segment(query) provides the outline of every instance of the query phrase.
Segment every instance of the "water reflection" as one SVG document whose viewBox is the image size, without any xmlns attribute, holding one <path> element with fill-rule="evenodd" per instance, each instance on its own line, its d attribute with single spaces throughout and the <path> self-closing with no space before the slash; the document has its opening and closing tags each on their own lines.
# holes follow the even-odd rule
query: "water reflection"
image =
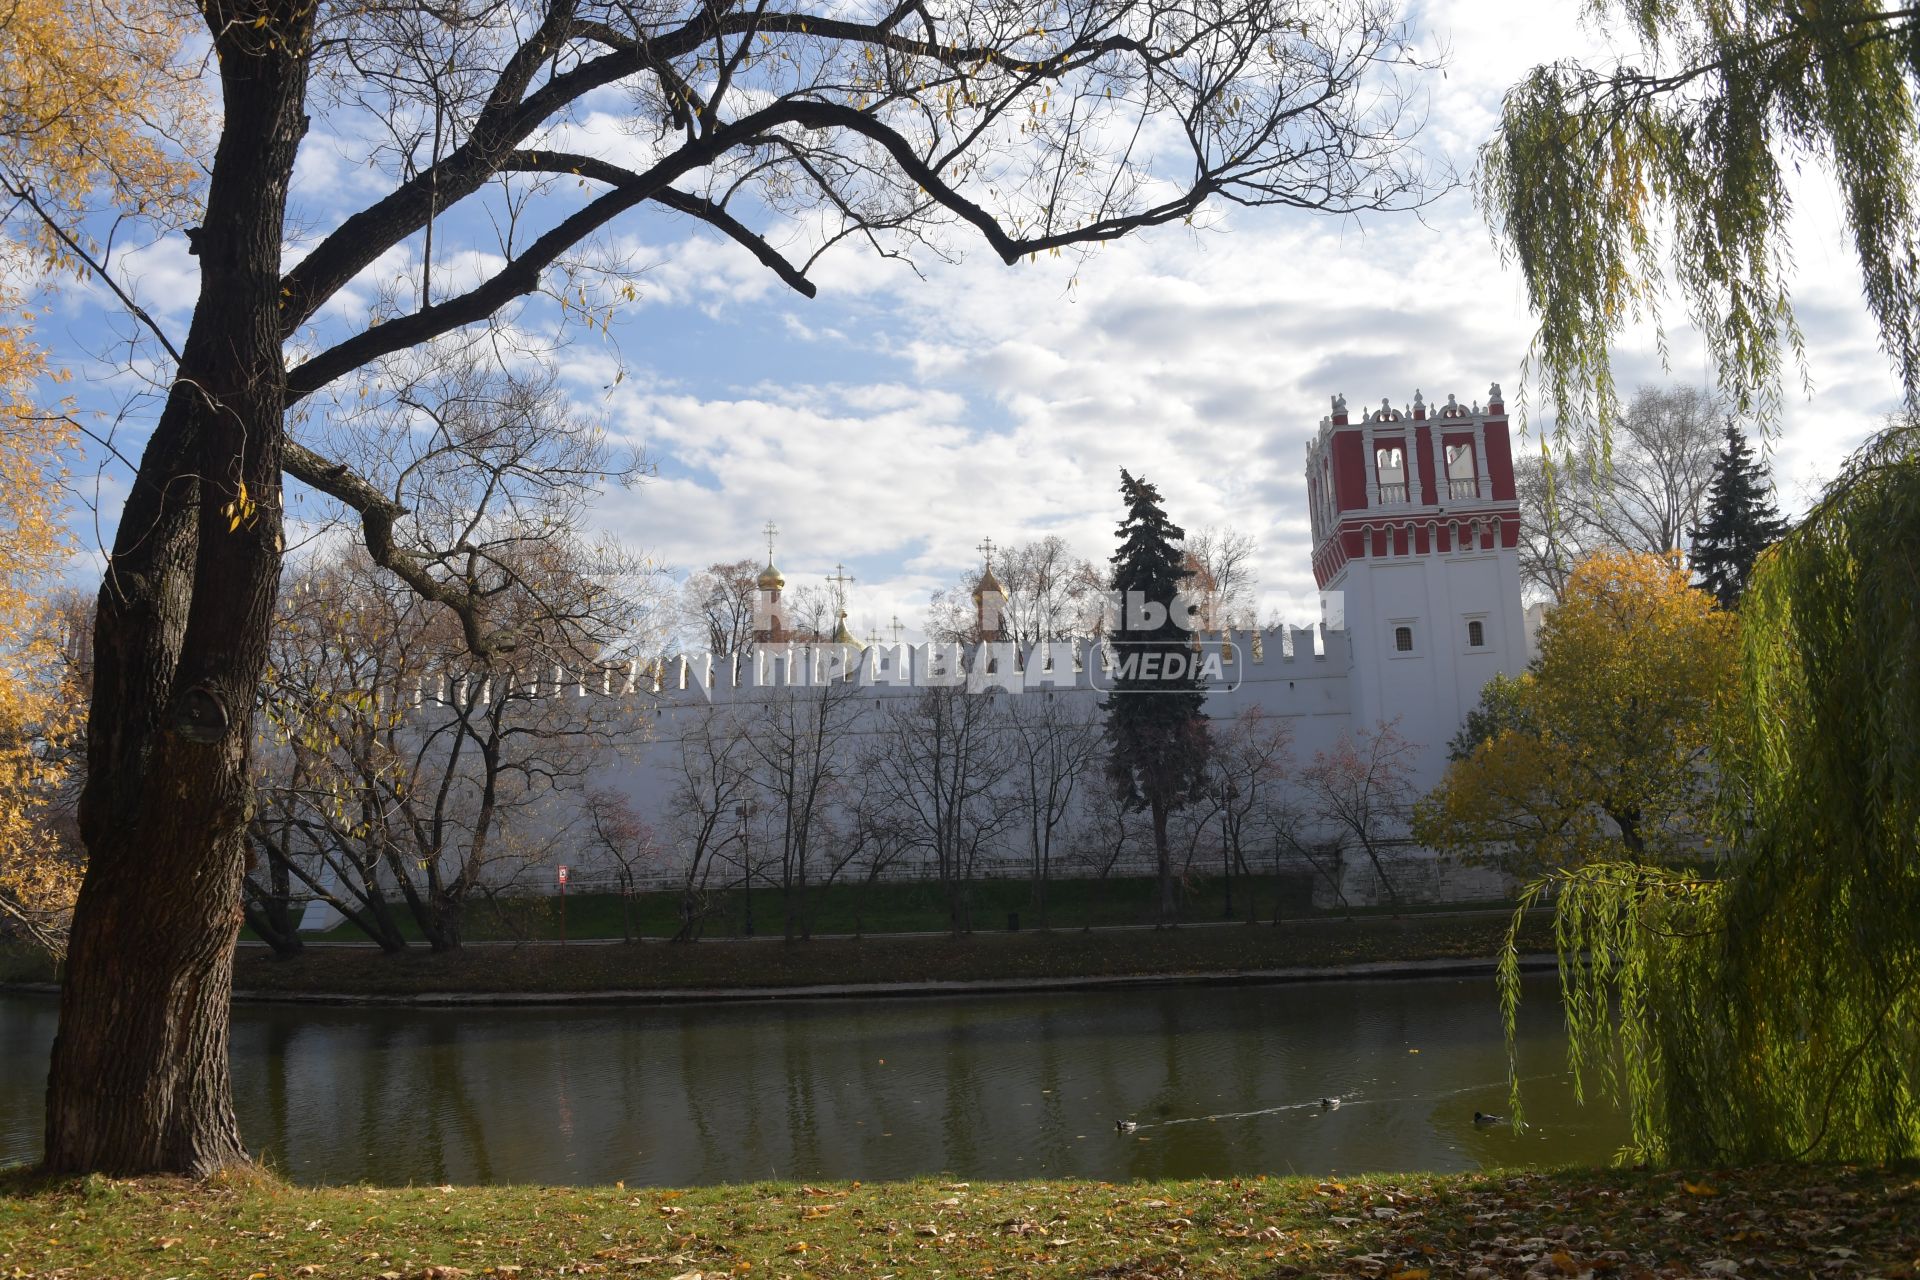
<svg viewBox="0 0 1920 1280">
<path fill-rule="evenodd" d="M 1491 980 L 1432 980 L 660 1009 L 404 1010 L 237 1006 L 232 1052 L 243 1133 L 273 1162 L 298 1181 L 686 1184 L 771 1178 L 893 1178 L 942 1172 L 960 1178 L 1216 1176 L 1455 1168 L 1605 1159 L 1622 1135 L 1611 1111 L 1574 1107 L 1561 1068 L 1554 983 L 1531 979 L 1520 1035 L 1534 1128 L 1524 1135 L 1472 1126 L 1474 1110 L 1504 1111 L 1504 1053 Z M 33 1159 L 56 1004 L 49 999 L 0 997 L 0 1163 Z M 1136 1133 L 1115 1133 L 1120 1117 L 1138 1120 Z M 1327 1094 L 1344 1099 L 1333 1112 L 1315 1105 Z"/>
</svg>

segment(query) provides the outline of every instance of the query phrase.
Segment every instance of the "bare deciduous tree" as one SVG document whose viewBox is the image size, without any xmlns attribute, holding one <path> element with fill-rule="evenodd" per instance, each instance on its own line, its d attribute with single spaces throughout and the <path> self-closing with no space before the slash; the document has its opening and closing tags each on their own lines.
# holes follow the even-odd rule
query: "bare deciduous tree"
<svg viewBox="0 0 1920 1280">
<path fill-rule="evenodd" d="M 585 799 L 585 828 L 590 833 L 592 846 L 611 865 L 621 897 L 623 943 L 632 944 L 639 938 L 633 913 L 637 874 L 641 869 L 657 865 L 662 860 L 662 852 L 651 827 L 640 815 L 625 795 L 618 791 L 603 788 L 589 791 Z"/>
<path fill-rule="evenodd" d="M 1007 700 L 1006 731 L 1016 756 L 1012 769 L 1013 788 L 1026 830 L 1032 880 L 1032 902 L 1040 929 L 1049 928 L 1048 889 L 1058 847 L 1068 839 L 1068 826 L 1082 777 L 1098 769 L 1104 742 L 1100 718 L 1090 700 L 1037 691 Z"/>
<path fill-rule="evenodd" d="M 390 950 L 401 944 L 386 903 L 390 894 L 403 900 L 433 950 L 458 948 L 470 900 L 548 859 L 584 821 L 584 786 L 593 767 L 635 737 L 638 722 L 624 699 L 598 697 L 616 676 L 601 660 L 631 628 L 632 612 L 614 587 L 631 567 L 610 551 L 551 541 L 530 546 L 538 563 L 520 565 L 515 581 L 526 588 L 507 616 L 526 639 L 515 665 L 480 663 L 469 655 L 450 618 L 375 571 L 363 553 L 350 550 L 294 583 L 284 602 L 269 700 L 281 747 L 265 756 L 263 811 L 251 834 L 267 859 L 268 883 L 254 880 L 248 895 L 264 907 L 283 876 L 296 876 Z"/>
<path fill-rule="evenodd" d="M 676 942 L 694 942 L 714 905 L 714 875 L 724 859 L 746 868 L 748 802 L 753 795 L 752 771 L 755 760 L 746 736 L 751 723 L 743 708 L 733 704 L 714 704 L 676 710 L 667 729 L 673 739 L 657 748 L 670 754 L 672 791 L 667 801 L 674 856 L 680 862 L 681 892 Z"/>
<path fill-rule="evenodd" d="M 251 708 L 265 665 L 284 546 L 283 472 L 354 511 L 371 559 L 456 616 L 474 654 L 498 662 L 526 643 L 467 571 L 473 558 L 459 543 L 421 541 L 434 530 L 332 448 L 316 403 L 383 359 L 477 327 L 531 293 L 597 326 L 633 288 L 634 269 L 595 241 L 643 206 L 724 235 L 805 296 L 819 255 L 843 241 L 901 255 L 956 230 L 981 237 L 1005 263 L 1193 218 L 1212 201 L 1347 213 L 1419 204 L 1433 188 L 1405 147 L 1419 120 L 1397 78 L 1419 63 L 1388 0 L 1250 0 L 1201 8 L 1166 0 L 1046 7 L 1019 0 L 969 0 L 952 6 L 660 3 L 638 7 L 587 0 L 458 0 L 433 6 L 202 0 L 222 123 L 191 248 L 200 265 L 199 299 L 178 345 L 142 310 L 172 375 L 118 525 L 97 615 L 98 666 L 80 823 L 91 861 L 77 909 L 49 1090 L 46 1162 L 55 1172 L 206 1172 L 247 1159 L 231 1102 L 226 1030 L 251 780 Z M 308 236 L 292 173 L 317 111 L 329 132 L 362 140 L 392 185 L 364 207 Z M 370 306 L 347 287 L 396 259 L 408 286 L 377 289 Z M 630 117 L 614 130 L 576 127 L 622 98 Z"/>
<path fill-rule="evenodd" d="M 1722 438 L 1725 408 L 1716 396 L 1699 388 L 1640 386 L 1604 449 L 1600 440 L 1586 440 L 1566 456 L 1521 458 L 1515 471 L 1522 510 L 1521 568 L 1524 583 L 1557 600 L 1574 565 L 1589 552 L 1604 548 L 1664 555 L 1686 548 L 1701 515 Z"/>
<path fill-rule="evenodd" d="M 391 695 L 425 677 L 426 650 L 410 650 L 393 628 L 418 620 L 411 609 L 391 610 L 394 600 L 367 590 L 365 561 L 349 552 L 306 566 L 279 599 L 264 699 L 269 747 L 256 757 L 257 812 L 248 832 L 256 857 L 242 885 L 249 922 L 278 952 L 291 953 L 300 945 L 291 905 L 296 892 L 323 901 L 383 949 L 392 952 L 406 948 L 386 855 L 382 771 L 390 762 L 381 740 L 404 712 Z"/>
<path fill-rule="evenodd" d="M 1022 645 L 1087 636 L 1097 633 L 1106 601 L 1105 577 L 1091 562 L 1079 556 L 1057 534 L 994 550 L 992 570 L 1008 594 L 997 611 L 1006 638 Z M 978 614 L 974 594 L 981 570 L 970 569 L 952 586 L 935 592 L 928 606 L 927 623 L 928 638 L 940 643 L 971 643 L 980 640 Z"/>
<path fill-rule="evenodd" d="M 1094 879 L 1097 888 L 1103 895 L 1110 876 L 1129 855 L 1147 852 L 1152 848 L 1152 835 L 1142 814 L 1132 808 L 1110 788 L 1096 787 L 1088 794 L 1082 817 L 1073 834 L 1070 847 L 1074 862 Z M 1091 928 L 1097 903 L 1090 897 L 1088 916 L 1083 927 Z"/>
<path fill-rule="evenodd" d="M 1312 815 L 1341 841 L 1359 846 L 1369 860 L 1396 913 L 1400 903 L 1387 862 L 1388 847 L 1404 844 L 1414 795 L 1411 774 L 1419 747 L 1398 732 L 1397 721 L 1380 723 L 1371 730 L 1362 727 L 1343 731 L 1332 747 L 1316 753 L 1299 777 Z"/>
<path fill-rule="evenodd" d="M 1233 876 L 1251 877 L 1251 853 L 1266 849 L 1294 827 L 1298 814 L 1289 792 L 1292 733 L 1288 724 L 1253 707 L 1216 726 L 1214 751 L 1209 761 L 1209 788 L 1217 798 L 1225 885 L 1223 915 L 1233 917 Z M 1249 923 L 1254 919 L 1256 906 L 1251 886 L 1244 890 Z M 1276 896 L 1281 890 L 1276 876 Z"/>
<path fill-rule="evenodd" d="M 1018 820 L 1016 807 L 1007 803 L 1002 788 L 1013 762 L 1007 749 L 1004 699 L 992 694 L 968 692 L 964 685 L 934 685 L 918 690 L 912 695 L 888 699 L 864 766 L 891 799 L 891 813 L 914 847 L 931 860 L 947 903 L 950 929 L 956 933 L 972 931 L 971 888 L 981 852 Z"/>
<path fill-rule="evenodd" d="M 879 774 L 864 764 L 854 770 L 848 791 L 845 835 L 835 857 L 834 873 L 846 872 L 858 878 L 855 899 L 855 933 L 864 933 L 864 909 L 871 887 L 902 862 L 914 846 L 913 831 Z"/>
<path fill-rule="evenodd" d="M 811 938 L 810 886 L 813 881 L 818 841 L 828 833 L 830 814 L 847 771 L 854 765 L 856 753 L 844 738 L 861 710 L 860 685 L 831 669 L 823 676 L 819 663 L 840 661 L 843 652 L 833 645 L 795 651 L 795 661 L 808 667 L 808 683 L 779 692 L 758 708 L 748 732 L 748 745 L 755 759 L 754 773 L 779 861 L 785 937 Z"/>
<path fill-rule="evenodd" d="M 1249 628 L 1256 624 L 1255 589 L 1259 582 L 1254 563 L 1258 548 L 1254 537 L 1230 527 L 1209 526 L 1187 537 L 1184 543 L 1189 574 L 1184 587 L 1198 606 L 1200 624 L 1204 630 L 1217 631 L 1228 627 Z"/>
<path fill-rule="evenodd" d="M 681 607 L 689 643 L 721 657 L 750 652 L 755 633 L 758 567 L 751 558 L 734 562 L 712 564 L 705 570 L 690 575 L 681 591 Z"/>
</svg>

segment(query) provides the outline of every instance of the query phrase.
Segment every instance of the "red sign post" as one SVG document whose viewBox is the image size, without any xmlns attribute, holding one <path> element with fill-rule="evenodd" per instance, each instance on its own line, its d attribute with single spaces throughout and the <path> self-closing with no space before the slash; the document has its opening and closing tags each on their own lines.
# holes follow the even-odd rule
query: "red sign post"
<svg viewBox="0 0 1920 1280">
<path fill-rule="evenodd" d="M 560 942 L 565 945 L 566 939 L 566 888 L 569 878 L 569 868 L 565 865 L 559 865 L 558 870 L 558 881 L 560 901 Z"/>
</svg>

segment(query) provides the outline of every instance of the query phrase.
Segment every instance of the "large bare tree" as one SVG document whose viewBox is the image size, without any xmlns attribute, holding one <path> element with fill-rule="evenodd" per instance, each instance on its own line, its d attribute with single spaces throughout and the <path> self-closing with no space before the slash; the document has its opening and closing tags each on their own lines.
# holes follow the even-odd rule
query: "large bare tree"
<svg viewBox="0 0 1920 1280">
<path fill-rule="evenodd" d="M 737 561 L 716 563 L 690 575 L 682 587 L 680 601 L 687 647 L 697 650 L 703 649 L 719 657 L 749 652 L 755 635 L 758 565 L 750 558 Z"/>
<path fill-rule="evenodd" d="M 1393 852 L 1407 843 L 1408 824 L 1415 795 L 1411 774 L 1418 746 L 1399 733 L 1397 720 L 1343 731 L 1332 745 L 1316 753 L 1298 776 L 1310 819 L 1324 834 L 1344 845 L 1357 845 L 1365 854 L 1396 915 L 1401 905 L 1389 862 Z M 1290 841 L 1303 856 L 1312 857 L 1306 842 L 1297 837 Z"/>
<path fill-rule="evenodd" d="M 451 619 L 372 567 L 363 551 L 352 547 L 296 576 L 278 614 L 272 673 L 263 690 L 274 737 L 260 768 L 260 813 L 250 834 L 265 863 L 244 882 L 252 913 L 269 923 L 283 882 L 298 881 L 391 951 L 404 945 L 393 910 L 402 901 L 433 950 L 459 948 L 470 904 L 546 862 L 593 827 L 586 788 L 589 773 L 638 741 L 643 720 L 625 692 L 626 672 L 601 661 L 633 626 L 635 602 L 617 588 L 624 561 L 562 539 L 539 544 L 540 562 L 519 568 L 527 590 L 507 614 L 523 637 L 513 669 L 483 666 L 466 653 Z"/>
<path fill-rule="evenodd" d="M 747 871 L 748 821 L 754 792 L 752 772 L 756 759 L 747 739 L 753 720 L 738 703 L 724 702 L 675 709 L 667 731 L 671 739 L 659 748 L 670 752 L 672 792 L 668 798 L 667 828 L 673 841 L 671 855 L 679 864 L 680 891 L 679 920 L 673 941 L 694 942 L 712 909 L 712 881 L 721 861 L 729 859 Z M 743 883 L 750 893 L 750 874 L 743 874 Z"/>
<path fill-rule="evenodd" d="M 1023 645 L 1090 635 L 1098 631 L 1106 604 L 1106 582 L 1103 574 L 1058 535 L 1047 535 L 992 552 L 991 567 L 1007 594 L 998 607 L 998 621 L 1006 638 Z M 980 576 L 979 569 L 969 569 L 951 586 L 934 592 L 927 613 L 927 635 L 937 643 L 972 643 L 980 640 L 979 609 L 974 595 Z"/>
<path fill-rule="evenodd" d="M 1251 628 L 1256 625 L 1257 541 L 1250 535 L 1231 527 L 1209 526 L 1189 535 L 1184 544 L 1188 567 L 1187 594 L 1196 601 L 1201 628 L 1214 632 L 1228 627 Z"/>
<path fill-rule="evenodd" d="M 966 0 L 813 6 L 805 0 L 449 0 L 449 4 L 201 0 L 223 119 L 190 249 L 200 261 L 199 295 L 183 341 L 152 328 L 171 374 L 115 535 L 97 614 L 97 677 L 80 820 L 90 866 L 77 908 L 49 1086 L 45 1163 L 58 1172 L 206 1172 L 247 1159 L 233 1110 L 227 1058 L 230 984 L 250 802 L 252 718 L 285 546 L 285 475 L 353 511 L 372 559 L 455 616 L 476 660 L 507 665 L 521 640 L 468 573 L 474 557 L 454 526 L 421 522 L 331 446 L 326 413 L 374 363 L 448 336 L 497 340 L 512 327 L 477 328 L 537 291 L 565 316 L 601 325 L 634 287 L 634 268 L 595 239 L 643 208 L 701 225 L 737 243 L 802 295 L 820 253 L 845 240 L 890 254 L 948 250 L 955 232 L 979 237 L 1007 264 L 1195 217 L 1212 201 L 1346 213 L 1418 204 L 1434 186 L 1405 145 L 1418 120 L 1401 80 L 1416 63 L 1391 0 Z M 368 150 L 388 189 L 347 217 L 291 203 L 295 162 L 315 124 Z M 396 260 L 406 264 L 406 288 L 378 275 Z"/>
<path fill-rule="evenodd" d="M 835 645 L 796 647 L 789 655 L 806 682 L 774 693 L 758 708 L 746 730 L 753 771 L 778 858 L 786 939 L 811 938 L 810 889 L 816 879 L 821 843 L 831 843 L 831 815 L 856 754 L 847 740 L 863 708 L 862 687 L 844 672 L 852 652 Z"/>
<path fill-rule="evenodd" d="M 1521 573 L 1528 587 L 1557 601 L 1575 564 L 1591 551 L 1608 548 L 1662 555 L 1688 548 L 1693 527 L 1699 525 L 1723 434 L 1726 406 L 1716 395 L 1698 388 L 1640 386 L 1607 441 L 1583 439 L 1562 452 L 1520 459 L 1516 480 L 1522 509 Z"/>
<path fill-rule="evenodd" d="M 1216 799 L 1224 882 L 1223 916 L 1233 916 L 1233 876 L 1238 872 L 1248 883 L 1245 893 L 1248 921 L 1255 919 L 1252 854 L 1270 847 L 1295 827 L 1298 811 L 1290 793 L 1292 730 L 1286 719 L 1268 716 L 1257 706 L 1246 708 L 1219 727 L 1214 751 L 1209 760 L 1209 787 Z M 1276 919 L 1281 888 L 1276 875 Z"/>
<path fill-rule="evenodd" d="M 1058 852 L 1066 844 L 1080 780 L 1098 768 L 1103 741 L 1101 722 L 1089 698 L 1036 690 L 1007 700 L 1006 733 L 1014 755 L 1011 771 L 1013 794 L 1027 835 L 1032 881 L 1032 902 L 1040 929 L 1049 928 L 1048 890 Z"/>
<path fill-rule="evenodd" d="M 1008 733 L 1006 699 L 996 693 L 971 692 L 962 684 L 925 686 L 910 696 L 887 699 L 862 767 L 878 781 L 897 829 L 905 834 L 908 846 L 931 861 L 947 904 L 950 930 L 956 934 L 972 930 L 972 885 L 979 860 L 1021 819 L 1017 803 L 1008 796 L 1006 784 L 1015 764 Z"/>
</svg>

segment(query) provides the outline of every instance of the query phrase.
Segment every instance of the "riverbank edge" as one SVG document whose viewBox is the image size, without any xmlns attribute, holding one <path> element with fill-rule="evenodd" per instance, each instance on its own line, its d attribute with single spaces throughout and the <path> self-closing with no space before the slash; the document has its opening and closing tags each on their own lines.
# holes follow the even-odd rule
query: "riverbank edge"
<svg viewBox="0 0 1920 1280">
<path fill-rule="evenodd" d="M 50 1180 L 26 1170 L 0 1171 L 0 1274 L 119 1280 L 222 1274 L 278 1279 L 292 1276 L 499 1277 L 529 1280 L 597 1273 L 725 1280 L 764 1275 L 998 1275 L 1049 1278 L 1188 1276 L 1189 1280 L 1342 1276 L 1500 1280 L 1601 1274 L 1622 1280 L 1675 1276 L 1826 1274 L 1913 1278 L 1920 1264 L 1920 1182 L 1912 1168 L 1801 1165 L 1704 1170 L 1596 1169 L 1175 1180 L 966 1182 L 934 1177 L 902 1182 L 763 1183 L 685 1188 L 586 1186 L 298 1187 L 249 1169 L 198 1182 L 169 1178 Z"/>
<path fill-rule="evenodd" d="M 303 992 L 234 990 L 234 1002 L 359 1007 L 635 1006 L 688 1005 L 750 1002 L 972 996 L 1187 986 L 1275 985 L 1346 980 L 1385 980 L 1492 975 L 1498 968 L 1498 958 L 1371 961 L 1337 966 L 1301 966 L 1241 971 L 964 980 L 818 984 L 779 986 L 605 990 L 566 992 L 429 992 L 409 993 Z M 1557 956 L 1547 953 L 1522 955 L 1518 963 L 1523 972 L 1557 969 Z M 58 994 L 56 983 L 0 983 L 0 992 Z"/>
</svg>

